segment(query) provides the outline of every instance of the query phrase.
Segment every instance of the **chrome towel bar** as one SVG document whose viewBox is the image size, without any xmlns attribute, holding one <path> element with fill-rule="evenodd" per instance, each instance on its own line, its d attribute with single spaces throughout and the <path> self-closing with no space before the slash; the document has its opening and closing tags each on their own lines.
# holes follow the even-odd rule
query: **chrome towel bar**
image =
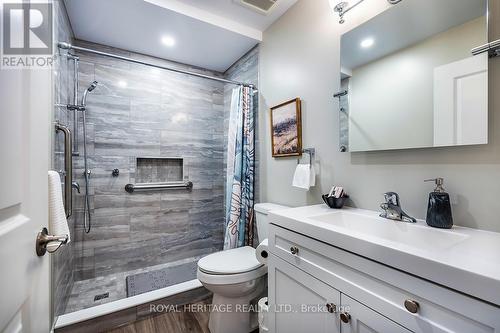
<svg viewBox="0 0 500 333">
<path fill-rule="evenodd" d="M 185 182 L 180 182 L 174 183 L 170 182 L 164 183 L 149 183 L 127 184 L 125 187 L 125 192 L 132 193 L 136 191 L 151 191 L 155 190 L 176 189 L 183 189 L 192 190 L 193 184 L 190 180 Z"/>
<path fill-rule="evenodd" d="M 485 52 L 488 52 L 490 57 L 495 57 L 500 56 L 500 39 L 499 39 L 483 45 L 482 45 L 472 49 L 471 52 L 473 56 L 478 55 Z"/>
</svg>

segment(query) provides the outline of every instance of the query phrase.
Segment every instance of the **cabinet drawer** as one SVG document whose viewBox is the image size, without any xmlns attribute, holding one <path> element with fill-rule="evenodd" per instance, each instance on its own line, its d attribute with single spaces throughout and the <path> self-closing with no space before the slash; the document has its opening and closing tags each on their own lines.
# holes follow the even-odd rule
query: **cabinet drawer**
<svg viewBox="0 0 500 333">
<path fill-rule="evenodd" d="M 269 249 L 271 253 L 282 258 L 295 266 L 337 289 L 343 293 L 371 308 L 403 326 L 415 332 L 462 332 L 466 333 L 485 332 L 500 332 L 500 308 L 433 283 L 335 247 L 271 224 L 269 228 Z M 410 305 L 418 303 L 418 309 L 411 309 Z M 405 306 L 405 301 L 411 310 L 417 310 L 412 314 Z"/>
<path fill-rule="evenodd" d="M 363 333 L 370 332 L 393 333 L 410 333 L 412 332 L 388 319 L 376 312 L 353 299 L 343 294 L 341 298 L 342 302 L 342 308 L 348 308 L 350 312 L 344 312 L 339 315 L 344 316 L 348 315 L 348 317 L 344 317 L 341 323 L 341 333 Z"/>
</svg>

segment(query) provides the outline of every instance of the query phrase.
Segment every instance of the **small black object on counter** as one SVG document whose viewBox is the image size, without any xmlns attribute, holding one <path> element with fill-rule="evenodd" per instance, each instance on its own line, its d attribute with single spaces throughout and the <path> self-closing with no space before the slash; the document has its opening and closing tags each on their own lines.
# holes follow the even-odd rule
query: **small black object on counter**
<svg viewBox="0 0 500 333">
<path fill-rule="evenodd" d="M 343 208 L 344 205 L 349 196 L 345 194 L 341 197 L 340 198 L 336 198 L 327 194 L 323 195 L 322 194 L 323 201 L 331 208 L 335 209 L 339 209 Z"/>
<path fill-rule="evenodd" d="M 451 229 L 453 225 L 453 220 L 449 195 L 450 194 L 446 193 L 442 185 L 444 181 L 443 178 L 437 178 L 435 179 L 425 180 L 428 181 L 435 181 L 436 187 L 433 192 L 429 193 L 429 197 L 426 221 L 429 226 L 438 228 L 447 229 Z"/>
</svg>

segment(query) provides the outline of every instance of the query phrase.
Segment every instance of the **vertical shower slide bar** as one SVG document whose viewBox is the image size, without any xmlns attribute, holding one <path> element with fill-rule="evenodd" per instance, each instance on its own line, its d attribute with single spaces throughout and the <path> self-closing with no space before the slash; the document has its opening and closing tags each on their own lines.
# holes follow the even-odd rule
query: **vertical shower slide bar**
<svg viewBox="0 0 500 333">
<path fill-rule="evenodd" d="M 73 105 L 78 105 L 79 101 L 78 102 L 79 79 L 79 57 L 68 53 L 67 56 L 68 58 L 73 60 L 74 67 L 73 84 Z M 72 156 L 79 156 L 79 141 L 78 137 L 79 133 L 78 112 L 77 108 L 73 108 L 73 141 Z"/>
</svg>

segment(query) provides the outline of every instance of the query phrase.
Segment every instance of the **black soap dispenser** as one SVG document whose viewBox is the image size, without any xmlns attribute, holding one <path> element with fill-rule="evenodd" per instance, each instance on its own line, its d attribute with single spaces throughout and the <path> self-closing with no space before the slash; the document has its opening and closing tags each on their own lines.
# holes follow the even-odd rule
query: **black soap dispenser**
<svg viewBox="0 0 500 333">
<path fill-rule="evenodd" d="M 429 226 L 439 228 L 447 229 L 451 229 L 453 225 L 453 221 L 450 201 L 449 194 L 445 192 L 443 186 L 444 178 L 437 178 L 435 179 L 424 180 L 427 181 L 434 181 L 436 185 L 435 190 L 429 194 L 429 198 L 428 205 L 426 221 Z"/>
</svg>

